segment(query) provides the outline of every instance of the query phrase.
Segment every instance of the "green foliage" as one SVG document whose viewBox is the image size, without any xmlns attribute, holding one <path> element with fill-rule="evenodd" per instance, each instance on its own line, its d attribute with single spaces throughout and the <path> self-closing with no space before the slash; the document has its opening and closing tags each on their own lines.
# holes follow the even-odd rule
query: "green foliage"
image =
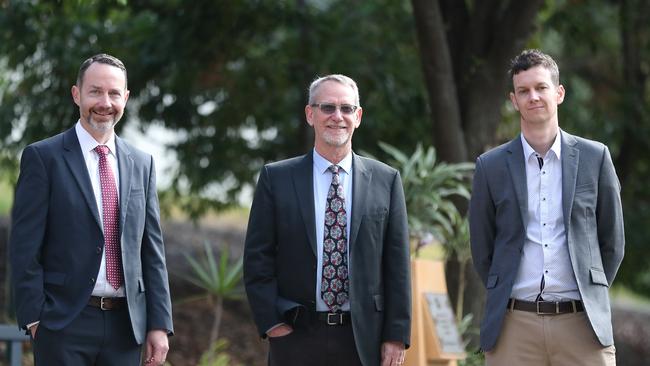
<svg viewBox="0 0 650 366">
<path fill-rule="evenodd" d="M 240 259 L 231 264 L 229 252 L 226 245 L 222 249 L 218 264 L 213 253 L 212 247 L 207 240 L 204 244 L 204 253 L 199 260 L 184 252 L 185 257 L 192 268 L 192 276 L 183 276 L 187 281 L 205 290 L 207 295 L 215 298 L 228 299 L 240 299 L 242 294 L 241 283 L 243 272 L 243 261 Z"/>
<path fill-rule="evenodd" d="M 391 165 L 399 170 L 402 178 L 408 215 L 410 236 L 412 237 L 413 249 L 416 255 L 421 247 L 435 240 L 446 246 L 451 244 L 450 251 L 460 250 L 461 241 L 457 240 L 455 226 L 459 226 L 462 218 L 451 198 L 469 199 L 469 178 L 474 167 L 474 163 L 461 163 L 453 164 L 437 161 L 435 148 L 429 147 L 425 150 L 419 143 L 410 157 L 392 145 L 380 142 L 380 148 L 391 157 Z"/>
<path fill-rule="evenodd" d="M 211 244 L 206 241 L 204 244 L 204 256 L 199 260 L 184 252 L 185 256 L 192 269 L 193 276 L 182 276 L 189 282 L 204 289 L 213 306 L 213 322 L 208 343 L 211 347 L 206 354 L 208 364 L 213 366 L 213 362 L 222 362 L 225 358 L 217 352 L 219 345 L 219 333 L 223 309 L 223 299 L 239 299 L 242 293 L 241 284 L 243 272 L 243 262 L 241 258 L 233 263 L 230 262 L 230 257 L 229 252 L 226 246 L 222 249 L 220 256 L 219 263 L 215 260 Z"/>
<path fill-rule="evenodd" d="M 470 338 L 479 334 L 479 329 L 473 326 L 473 314 L 469 313 L 471 314 L 466 314 L 458 324 L 458 329 L 464 341 L 467 354 L 467 357 L 463 360 L 459 360 L 458 365 L 461 366 L 480 366 L 484 365 L 485 361 L 484 354 L 474 350 L 468 349 L 470 341 L 469 340 Z"/>
<path fill-rule="evenodd" d="M 220 339 L 211 345 L 209 349 L 203 353 L 201 357 L 197 366 L 237 366 L 240 364 L 233 363 L 230 357 L 227 352 L 228 343 L 225 339 Z"/>
<path fill-rule="evenodd" d="M 176 0 L 140 1 L 94 1 L 62 0 L 58 2 L 4 2 L 0 8 L 0 68 L 14 77 L 5 80 L 0 75 L 0 85 L 7 83 L 0 92 L 0 148 L 16 153 L 26 144 L 62 131 L 73 124 L 78 114 L 69 94 L 80 62 L 94 53 L 108 52 L 122 59 L 128 68 L 131 94 L 126 116 L 118 128 L 137 120 L 143 131 L 151 124 L 160 125 L 177 132 L 177 139 L 168 146 L 175 151 L 180 163 L 174 172 L 170 194 L 194 218 L 210 209 L 227 207 L 236 201 L 243 188 L 253 183 L 255 175 L 264 163 L 304 153 L 312 146 L 311 130 L 305 122 L 306 88 L 315 76 L 330 73 L 346 73 L 358 81 L 365 113 L 361 129 L 355 136 L 355 147 L 376 152 L 376 140 L 383 139 L 394 141 L 401 148 L 414 145 L 416 141 L 431 142 L 424 91 L 409 2 L 382 0 L 351 5 L 343 0 L 316 2 L 242 0 L 237 2 L 205 0 L 183 3 Z M 395 120 L 409 124 L 408 130 Z"/>
</svg>

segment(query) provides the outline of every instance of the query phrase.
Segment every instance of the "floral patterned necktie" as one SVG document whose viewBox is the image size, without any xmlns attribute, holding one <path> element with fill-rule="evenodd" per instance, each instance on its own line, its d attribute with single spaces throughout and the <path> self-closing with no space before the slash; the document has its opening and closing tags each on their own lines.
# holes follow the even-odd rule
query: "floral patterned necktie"
<svg viewBox="0 0 650 366">
<path fill-rule="evenodd" d="M 340 183 L 339 171 L 340 167 L 336 165 L 333 165 L 328 168 L 332 173 L 332 181 L 328 192 L 326 204 L 324 236 L 323 248 L 321 294 L 322 299 L 332 312 L 337 312 L 348 299 L 349 287 L 348 269 L 347 246 L 347 216 L 345 208 L 345 203 L 343 187 Z"/>
<path fill-rule="evenodd" d="M 108 147 L 104 145 L 98 145 L 95 149 L 99 157 L 99 168 L 102 203 L 102 214 L 104 231 L 105 245 L 106 275 L 108 283 L 116 290 L 120 288 L 123 282 L 122 264 L 119 234 L 119 215 L 120 211 L 116 185 L 114 176 L 111 168 L 107 160 L 107 156 L 110 151 Z"/>
</svg>

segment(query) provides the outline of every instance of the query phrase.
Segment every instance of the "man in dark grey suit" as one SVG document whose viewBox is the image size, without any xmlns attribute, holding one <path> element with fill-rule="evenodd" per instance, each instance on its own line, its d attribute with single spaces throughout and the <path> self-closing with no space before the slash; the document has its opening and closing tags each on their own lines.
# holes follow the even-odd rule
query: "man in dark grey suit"
<svg viewBox="0 0 650 366">
<path fill-rule="evenodd" d="M 171 304 L 160 223 L 153 159 L 150 155 L 136 149 L 115 135 L 114 127 L 122 116 L 128 97 L 126 69 L 120 59 L 100 53 L 81 64 L 76 84 L 72 88 L 73 101 L 79 106 L 80 118 L 74 127 L 58 135 L 30 145 L 23 152 L 13 211 L 10 244 L 10 258 L 18 324 L 32 335 L 35 365 L 140 365 L 141 345 L 146 343 L 145 364 L 163 365 L 168 349 L 168 335 L 172 333 Z"/>
<path fill-rule="evenodd" d="M 307 123 L 315 129 L 315 143 L 314 150 L 303 156 L 266 165 L 261 171 L 251 210 L 245 245 L 244 276 L 248 298 L 260 335 L 270 339 L 269 364 L 302 366 L 397 365 L 403 363 L 405 348 L 409 346 L 411 308 L 407 217 L 401 179 L 397 171 L 377 161 L 361 157 L 352 152 L 352 134 L 360 124 L 362 115 L 356 83 L 344 75 L 330 75 L 315 80 L 309 88 L 309 103 L 305 109 Z"/>
<path fill-rule="evenodd" d="M 537 50 L 526 50 L 513 60 L 510 71 L 514 86 L 509 98 L 520 115 L 521 136 L 484 154 L 477 158 L 470 209 L 471 245 L 474 265 L 487 290 L 485 313 L 481 328 L 481 345 L 489 365 L 615 365 L 615 355 L 608 290 L 624 256 L 624 234 L 619 182 L 607 147 L 600 143 L 571 135 L 559 129 L 557 107 L 564 99 L 565 91 L 559 80 L 558 66 L 551 57 Z"/>
</svg>

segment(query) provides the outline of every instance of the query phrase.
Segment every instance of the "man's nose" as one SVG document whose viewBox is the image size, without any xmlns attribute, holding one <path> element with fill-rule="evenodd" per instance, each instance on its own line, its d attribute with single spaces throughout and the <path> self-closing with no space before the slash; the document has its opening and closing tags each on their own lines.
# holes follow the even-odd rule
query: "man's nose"
<svg viewBox="0 0 650 366">
<path fill-rule="evenodd" d="M 530 98 L 533 100 L 539 100 L 539 93 L 537 91 L 533 90 L 530 93 Z"/>
<path fill-rule="evenodd" d="M 109 93 L 102 93 L 98 99 L 98 104 L 102 106 L 110 107 L 111 105 L 110 96 L 107 94 Z"/>
<path fill-rule="evenodd" d="M 335 120 L 342 120 L 343 114 L 340 107 L 336 107 L 336 108 L 332 116 Z"/>
</svg>

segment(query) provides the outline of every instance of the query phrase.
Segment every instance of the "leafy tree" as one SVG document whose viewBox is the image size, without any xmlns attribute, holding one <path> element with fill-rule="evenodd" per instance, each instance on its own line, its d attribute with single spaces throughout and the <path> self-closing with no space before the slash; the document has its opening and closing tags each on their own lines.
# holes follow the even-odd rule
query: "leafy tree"
<svg viewBox="0 0 650 366">
<path fill-rule="evenodd" d="M 91 54 L 104 51 L 121 57 L 129 70 L 129 85 L 132 92 L 126 122 L 138 120 L 143 129 L 152 124 L 164 126 L 177 132 L 177 141 L 168 146 L 177 153 L 180 164 L 173 174 L 172 190 L 167 194 L 195 217 L 212 208 L 220 208 L 232 204 L 243 187 L 253 183 L 254 176 L 263 163 L 306 152 L 312 143 L 311 131 L 304 121 L 307 85 L 315 76 L 330 73 L 346 73 L 358 81 L 365 113 L 362 129 L 355 138 L 355 147 L 377 152 L 376 141 L 380 138 L 393 141 L 401 148 L 412 144 L 429 135 L 425 115 L 426 107 L 419 69 L 409 66 L 418 63 L 409 3 L 388 1 L 359 2 L 352 7 L 347 1 L 267 1 L 245 0 L 234 2 L 200 0 L 187 4 L 172 0 L 150 1 L 128 1 L 126 6 L 113 1 L 80 2 L 75 0 L 64 0 L 59 2 L 5 2 L 0 17 L 0 54 L 5 54 L 6 69 L 18 76 L 0 94 L 4 100 L 0 109 L 0 147 L 15 153 L 28 143 L 64 130 L 76 120 L 77 111 L 68 93 L 79 63 Z"/>
</svg>

